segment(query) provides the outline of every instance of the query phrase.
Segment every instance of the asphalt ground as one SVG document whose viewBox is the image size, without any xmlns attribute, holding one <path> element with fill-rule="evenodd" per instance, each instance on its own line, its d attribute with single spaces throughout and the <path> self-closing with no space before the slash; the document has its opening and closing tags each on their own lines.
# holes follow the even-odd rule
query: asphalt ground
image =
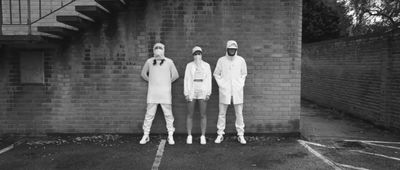
<svg viewBox="0 0 400 170">
<path fill-rule="evenodd" d="M 145 145 L 139 145 L 140 136 L 108 134 L 80 136 L 49 136 L 38 138 L 15 138 L 1 136 L 0 145 L 2 149 L 18 139 L 17 145 L 13 149 L 0 154 L 0 170 L 27 169 L 43 170 L 50 169 L 69 169 L 73 170 L 86 169 L 151 169 L 155 167 L 159 169 L 188 170 L 204 169 L 208 170 L 219 169 L 233 170 L 238 169 L 303 169 L 307 170 L 322 169 L 350 169 L 365 170 L 369 169 L 386 170 L 400 169 L 400 137 L 399 133 L 382 128 L 360 119 L 332 109 L 319 106 L 303 100 L 301 112 L 301 133 L 304 138 L 300 139 L 292 137 L 273 136 L 269 135 L 247 136 L 248 145 L 242 145 L 238 143 L 235 136 L 227 136 L 222 144 L 213 144 L 216 135 L 209 135 L 207 145 L 199 145 L 199 136 L 194 136 L 193 145 L 184 144 L 186 136 L 175 136 L 176 144 L 172 146 L 167 144 L 159 146 L 166 140 L 166 135 L 153 135 L 150 142 Z M 159 166 L 155 163 L 157 158 L 160 162 Z"/>
<path fill-rule="evenodd" d="M 159 145 L 161 140 L 166 138 L 166 136 L 151 136 L 151 141 L 145 145 L 138 144 L 140 137 L 136 137 L 122 136 L 115 140 L 81 140 L 77 141 L 75 137 L 71 138 L 35 139 L 27 139 L 27 141 L 11 150 L 0 155 L 0 169 L 8 170 L 33 169 L 41 170 L 54 169 L 72 170 L 87 169 L 152 169 Z M 192 170 L 203 169 L 225 169 L 229 170 L 242 169 L 329 169 L 330 167 L 312 154 L 307 151 L 303 146 L 298 143 L 297 138 L 289 138 L 265 136 L 259 136 L 247 137 L 249 143 L 246 145 L 242 145 L 237 142 L 235 136 L 227 136 L 223 143 L 219 144 L 213 144 L 214 136 L 208 139 L 208 144 L 204 145 L 199 145 L 199 137 L 195 137 L 192 145 L 185 144 L 185 136 L 179 136 L 175 138 L 176 145 L 165 145 L 159 169 L 188 169 Z"/>
</svg>

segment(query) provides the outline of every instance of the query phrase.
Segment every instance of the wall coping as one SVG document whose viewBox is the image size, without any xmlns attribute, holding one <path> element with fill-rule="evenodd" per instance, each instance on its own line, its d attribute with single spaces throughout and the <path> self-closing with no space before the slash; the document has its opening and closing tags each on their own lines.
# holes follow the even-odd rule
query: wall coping
<svg viewBox="0 0 400 170">
<path fill-rule="evenodd" d="M 363 35 L 356 36 L 350 37 L 346 37 L 334 39 L 321 41 L 316 42 L 308 43 L 303 44 L 303 46 L 312 46 L 316 45 L 329 44 L 338 42 L 342 42 L 357 41 L 370 40 L 383 39 L 389 37 L 389 36 L 400 37 L 400 29 L 396 30 L 394 30 L 389 32 L 383 33 L 374 33 Z"/>
</svg>

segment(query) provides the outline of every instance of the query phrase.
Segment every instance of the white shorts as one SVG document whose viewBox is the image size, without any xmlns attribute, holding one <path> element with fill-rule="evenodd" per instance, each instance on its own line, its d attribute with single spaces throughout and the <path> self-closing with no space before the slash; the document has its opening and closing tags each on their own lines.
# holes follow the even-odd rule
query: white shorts
<svg viewBox="0 0 400 170">
<path fill-rule="evenodd" d="M 193 99 L 203 99 L 203 101 L 206 97 L 206 95 L 202 90 L 198 90 L 194 92 L 194 93 Z"/>
</svg>

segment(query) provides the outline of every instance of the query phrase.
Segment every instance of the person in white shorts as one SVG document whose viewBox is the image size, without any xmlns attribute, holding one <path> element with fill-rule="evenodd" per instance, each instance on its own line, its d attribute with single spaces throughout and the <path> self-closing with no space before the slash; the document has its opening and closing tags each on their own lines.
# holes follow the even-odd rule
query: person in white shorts
<svg viewBox="0 0 400 170">
<path fill-rule="evenodd" d="M 223 141 L 223 137 L 226 124 L 226 114 L 228 106 L 233 103 L 235 111 L 236 119 L 235 125 L 237 130 L 238 140 L 241 144 L 246 144 L 246 141 L 244 137 L 244 129 L 245 125 L 244 123 L 242 109 L 243 111 L 243 89 L 245 84 L 245 80 L 247 75 L 247 66 L 245 60 L 241 56 L 237 55 L 238 45 L 235 41 L 231 40 L 227 42 L 226 51 L 226 55 L 218 59 L 216 67 L 214 71 L 214 76 L 217 83 L 219 87 L 219 112 L 217 126 L 218 131 L 217 132 L 218 135 L 214 143 L 220 143 Z"/>
<path fill-rule="evenodd" d="M 144 134 L 141 140 L 140 139 L 140 144 L 146 144 L 150 140 L 149 136 L 152 123 L 156 113 L 157 107 L 160 104 L 163 111 L 166 122 L 166 126 L 168 131 L 168 143 L 171 145 L 176 144 L 173 138 L 173 134 L 175 130 L 173 123 L 174 123 L 174 117 L 172 111 L 172 105 L 171 85 L 175 80 L 179 78 L 177 70 L 172 60 L 164 56 L 165 46 L 160 43 L 156 43 L 153 48 L 154 56 L 148 59 L 145 63 L 142 70 L 141 75 L 144 80 L 148 81 L 147 104 L 147 109 L 144 120 L 143 127 Z"/>
<path fill-rule="evenodd" d="M 186 65 L 184 80 L 184 94 L 187 101 L 188 112 L 186 121 L 187 125 L 187 132 L 188 134 L 186 142 L 188 144 L 192 144 L 193 137 L 192 136 L 193 116 L 196 100 L 199 104 L 200 111 L 201 117 L 201 129 L 200 144 L 206 144 L 206 140 L 205 135 L 206 131 L 207 119 L 206 109 L 207 105 L 207 100 L 209 100 L 211 94 L 212 84 L 211 86 L 212 76 L 210 66 L 208 63 L 202 60 L 202 49 L 197 46 L 192 49 L 192 53 L 194 60 Z"/>
</svg>

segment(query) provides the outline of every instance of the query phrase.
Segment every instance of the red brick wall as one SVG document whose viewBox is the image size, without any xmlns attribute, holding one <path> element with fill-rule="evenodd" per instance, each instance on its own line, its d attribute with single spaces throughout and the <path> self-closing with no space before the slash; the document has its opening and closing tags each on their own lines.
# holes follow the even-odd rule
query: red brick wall
<svg viewBox="0 0 400 170">
<path fill-rule="evenodd" d="M 390 34 L 374 35 L 321 42 L 303 45 L 302 58 L 302 97 L 320 104 L 350 113 L 379 125 L 387 127 L 400 129 L 400 75 L 400 32 Z"/>
<path fill-rule="evenodd" d="M 183 94 L 183 77 L 186 64 L 192 60 L 191 53 L 192 46 L 199 45 L 204 49 L 203 59 L 209 63 L 214 71 L 217 59 L 225 54 L 226 40 L 235 39 L 239 45 L 239 54 L 245 58 L 248 66 L 248 76 L 246 81 L 244 113 L 246 132 L 259 133 L 290 133 L 299 131 L 300 105 L 301 7 L 301 1 L 281 0 L 258 1 L 254 0 L 216 1 L 195 1 L 154 0 L 131 2 L 126 10 L 119 13 L 92 30 L 88 30 L 77 38 L 61 47 L 46 51 L 45 62 L 45 85 L 26 85 L 19 82 L 19 65 L 18 54 L 14 48 L 6 48 L 4 57 L 0 58 L 1 67 L 0 72 L 0 93 L 2 97 L 0 101 L 0 133 L 92 133 L 96 132 L 107 133 L 140 133 L 145 111 L 147 83 L 140 78 L 140 72 L 146 59 L 152 55 L 152 47 L 154 43 L 160 41 L 166 44 L 166 56 L 174 60 L 181 77 L 173 85 L 173 110 L 175 117 L 175 124 L 178 133 L 185 133 L 186 105 Z M 213 80 L 213 93 L 208 105 L 208 133 L 216 133 L 216 126 L 218 110 L 218 88 Z M 158 114 L 153 124 L 152 132 L 165 133 L 165 125 L 162 114 Z M 227 132 L 235 132 L 233 110 L 230 106 L 227 121 Z M 195 113 L 194 132 L 199 132 L 199 115 Z"/>
</svg>

